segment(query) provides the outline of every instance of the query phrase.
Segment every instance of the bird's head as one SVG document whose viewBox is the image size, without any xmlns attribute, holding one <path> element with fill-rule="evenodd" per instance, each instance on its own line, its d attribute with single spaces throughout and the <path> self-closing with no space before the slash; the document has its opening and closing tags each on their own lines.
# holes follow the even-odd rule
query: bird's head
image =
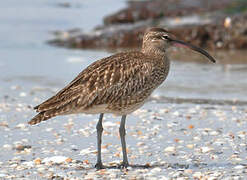
<svg viewBox="0 0 247 180">
<path fill-rule="evenodd" d="M 208 53 L 204 50 L 198 47 L 180 40 L 177 40 L 174 35 L 173 35 L 168 31 L 162 28 L 159 28 L 155 27 L 147 30 L 144 35 L 143 40 L 142 50 L 144 53 L 153 52 L 163 52 L 163 54 L 166 50 L 167 49 L 173 45 L 179 45 L 183 47 L 187 47 L 202 54 L 207 57 L 207 58 L 213 62 L 216 62 L 214 58 Z"/>
</svg>

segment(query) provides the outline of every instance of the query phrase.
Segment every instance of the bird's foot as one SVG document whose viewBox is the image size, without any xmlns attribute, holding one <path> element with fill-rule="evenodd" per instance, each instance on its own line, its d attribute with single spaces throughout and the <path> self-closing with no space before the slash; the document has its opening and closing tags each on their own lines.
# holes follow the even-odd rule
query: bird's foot
<svg viewBox="0 0 247 180">
<path fill-rule="evenodd" d="M 97 162 L 95 165 L 95 167 L 97 170 L 104 169 L 105 168 L 101 162 Z"/>
<path fill-rule="evenodd" d="M 120 169 L 126 169 L 129 165 L 129 163 L 127 162 L 122 162 L 119 166 Z"/>
</svg>

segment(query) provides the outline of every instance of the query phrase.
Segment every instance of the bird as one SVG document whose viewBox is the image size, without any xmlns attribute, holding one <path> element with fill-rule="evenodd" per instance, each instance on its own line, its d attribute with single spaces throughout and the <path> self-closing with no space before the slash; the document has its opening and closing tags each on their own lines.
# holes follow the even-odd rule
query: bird
<svg viewBox="0 0 247 180">
<path fill-rule="evenodd" d="M 34 108 L 39 113 L 28 122 L 31 126 L 56 116 L 81 113 L 88 114 L 99 114 L 99 119 L 96 126 L 97 134 L 97 162 L 94 168 L 101 169 L 106 167 L 102 164 L 101 153 L 101 147 L 103 127 L 102 124 L 104 113 L 110 113 L 121 117 L 119 131 L 122 148 L 123 161 L 119 166 L 126 169 L 129 165 L 127 156 L 125 136 L 126 134 L 125 124 L 127 115 L 140 108 L 147 100 L 155 89 L 164 82 L 168 74 L 170 67 L 170 61 L 167 55 L 167 49 L 173 45 L 182 45 L 200 53 L 205 56 L 211 61 L 215 63 L 216 61 L 208 52 L 198 47 L 183 41 L 177 39 L 176 36 L 164 28 L 158 27 L 151 27 L 146 30 L 143 37 L 142 48 L 138 51 L 129 51 L 117 53 L 108 57 L 96 61 L 83 70 L 77 77 L 55 95 Z"/>
</svg>

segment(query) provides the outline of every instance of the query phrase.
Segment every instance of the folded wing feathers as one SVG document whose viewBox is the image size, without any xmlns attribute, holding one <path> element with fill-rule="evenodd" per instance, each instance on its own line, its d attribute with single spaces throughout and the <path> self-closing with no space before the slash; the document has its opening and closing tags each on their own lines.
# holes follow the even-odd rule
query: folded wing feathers
<svg viewBox="0 0 247 180">
<path fill-rule="evenodd" d="M 139 53 L 133 54 L 133 61 L 129 61 L 124 53 L 121 53 L 116 55 L 97 61 L 84 70 L 68 85 L 54 96 L 49 99 L 41 104 L 35 107 L 36 111 L 40 113 L 33 118 L 28 124 L 35 124 L 48 119 L 55 116 L 68 113 L 74 108 L 89 108 L 94 105 L 105 104 L 109 103 L 114 102 L 126 95 L 128 95 L 131 93 L 126 82 L 134 84 L 138 81 L 142 81 L 143 78 L 139 76 L 144 75 L 145 68 L 140 66 L 144 64 L 139 62 L 140 57 L 135 57 L 143 55 Z"/>
</svg>

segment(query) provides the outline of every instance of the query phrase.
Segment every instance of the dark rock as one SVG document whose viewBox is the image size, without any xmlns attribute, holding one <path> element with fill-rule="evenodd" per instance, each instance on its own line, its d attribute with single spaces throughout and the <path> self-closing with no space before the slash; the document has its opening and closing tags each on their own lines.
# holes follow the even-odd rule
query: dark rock
<svg viewBox="0 0 247 180">
<path fill-rule="evenodd" d="M 105 26 L 98 27 L 89 33 L 83 33 L 79 30 L 75 31 L 60 32 L 56 33 L 57 37 L 56 39 L 49 41 L 50 44 L 72 48 L 96 48 L 100 49 L 129 48 L 133 48 L 140 47 L 143 34 L 147 27 L 156 26 L 165 27 L 175 34 L 180 39 L 208 49 L 228 49 L 239 48 L 237 49 L 247 48 L 247 13 L 237 14 L 225 14 L 225 10 L 230 8 L 233 1 L 229 0 L 218 1 L 210 0 L 206 1 L 200 0 L 169 0 L 165 1 L 161 0 L 156 0 L 152 1 L 134 1 L 128 3 L 128 7 L 114 14 L 109 16 L 104 19 Z M 236 8 L 236 2 L 233 7 Z M 242 5 L 240 3 L 237 7 Z"/>
<path fill-rule="evenodd" d="M 141 45 L 142 36 L 144 31 L 146 28 L 146 26 L 141 26 L 133 28 L 134 27 L 128 28 L 124 27 L 116 27 L 116 30 L 114 27 L 101 29 L 97 29 L 93 31 L 89 34 L 90 33 L 83 33 L 78 36 L 73 36 L 73 34 L 70 34 L 68 38 L 58 38 L 48 42 L 51 44 L 55 45 L 68 47 L 73 48 L 96 48 L 103 49 L 122 48 L 137 47 Z"/>
<path fill-rule="evenodd" d="M 156 19 L 162 17 L 174 17 L 183 16 L 216 10 L 221 9 L 228 6 L 232 1 L 230 0 L 224 0 L 220 1 L 210 0 L 205 1 L 203 0 L 165 0 L 167 1 L 161 0 L 155 0 L 151 1 L 128 1 L 128 7 L 104 18 L 105 25 L 124 23 L 132 23 L 143 20 L 152 19 Z"/>
</svg>

